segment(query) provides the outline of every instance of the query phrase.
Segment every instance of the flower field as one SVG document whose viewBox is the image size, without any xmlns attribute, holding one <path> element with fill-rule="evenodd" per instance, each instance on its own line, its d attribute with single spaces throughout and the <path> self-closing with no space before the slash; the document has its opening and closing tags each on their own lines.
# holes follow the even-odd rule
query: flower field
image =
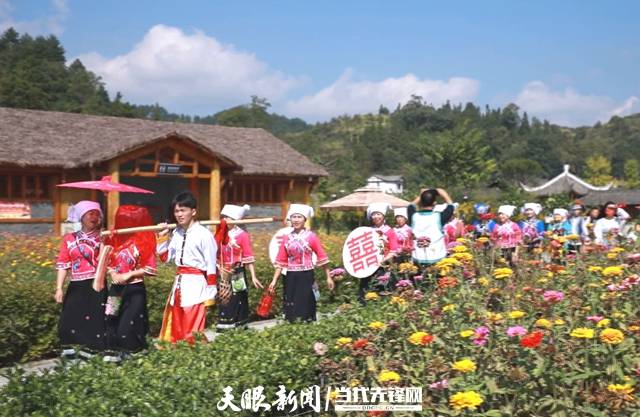
<svg viewBox="0 0 640 417">
<path fill-rule="evenodd" d="M 0 413 L 14 415 L 244 415 L 216 410 L 224 387 L 231 386 L 239 396 L 243 389 L 263 385 L 268 399 L 281 384 L 291 391 L 319 383 L 325 386 L 422 386 L 424 415 L 533 416 L 640 416 L 639 386 L 640 376 L 640 280 L 635 247 L 618 248 L 568 258 L 563 255 L 550 263 L 541 262 L 537 253 L 525 255 L 514 268 L 492 258 L 484 243 L 462 239 L 447 258 L 424 272 L 407 263 L 391 267 L 376 285 L 383 291 L 367 293 L 365 308 L 355 304 L 354 280 L 343 280 L 334 296 L 323 300 L 323 310 L 338 310 L 338 314 L 312 325 L 283 325 L 258 333 L 251 331 L 226 333 L 212 344 L 152 351 L 116 367 L 94 360 L 85 365 L 41 377 L 26 377 L 16 372 L 0 395 Z M 48 292 L 40 302 L 49 303 L 51 282 L 37 277 L 51 271 L 41 266 L 31 279 L 17 280 L 26 287 L 46 281 Z M 339 235 L 324 238 L 334 262 L 343 242 Z M 258 269 L 263 283 L 271 269 L 265 264 Z M 18 260 L 24 274 L 35 260 Z M 0 260 L 5 275 L 12 260 Z M 2 306 L 3 321 L 8 310 Z"/>
</svg>

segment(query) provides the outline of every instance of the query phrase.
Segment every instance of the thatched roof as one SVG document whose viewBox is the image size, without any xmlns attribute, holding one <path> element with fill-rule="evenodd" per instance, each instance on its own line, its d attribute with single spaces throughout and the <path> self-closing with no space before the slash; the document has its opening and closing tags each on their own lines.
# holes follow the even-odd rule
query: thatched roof
<svg viewBox="0 0 640 417">
<path fill-rule="evenodd" d="M 573 174 L 569 170 L 569 165 L 564 165 L 564 169 L 562 173 L 545 183 L 537 187 L 533 187 L 522 184 L 521 185 L 524 190 L 538 196 L 546 196 L 563 193 L 569 193 L 571 192 L 578 195 L 584 195 L 594 191 L 605 191 L 611 189 L 612 183 L 605 186 L 595 186 L 590 184 Z"/>
<path fill-rule="evenodd" d="M 0 107 L 0 163 L 28 167 L 76 168 L 96 165 L 122 154 L 170 137 L 176 137 L 188 142 L 238 170 L 238 175 L 327 176 L 327 172 L 279 139 L 262 129 L 252 128 L 238 128 L 208 125 L 153 121 L 149 120 L 6 108 Z"/>
<path fill-rule="evenodd" d="M 325 204 L 321 205 L 320 209 L 333 210 L 343 210 L 345 211 L 359 209 L 366 209 L 370 203 L 388 203 L 394 208 L 406 207 L 411 203 L 409 202 L 394 196 L 380 191 L 372 191 L 371 189 L 363 188 L 359 188 L 353 193 Z"/>
<path fill-rule="evenodd" d="M 595 206 L 602 205 L 607 202 L 611 201 L 617 204 L 636 205 L 640 205 L 640 190 L 636 189 L 631 190 L 627 189 L 612 189 L 612 190 L 592 192 L 581 198 L 581 201 L 588 206 Z"/>
</svg>

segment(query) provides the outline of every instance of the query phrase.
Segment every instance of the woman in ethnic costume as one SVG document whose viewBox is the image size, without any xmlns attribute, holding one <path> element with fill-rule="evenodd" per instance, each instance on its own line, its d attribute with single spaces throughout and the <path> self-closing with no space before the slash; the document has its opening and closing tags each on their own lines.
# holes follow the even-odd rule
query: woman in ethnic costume
<svg viewBox="0 0 640 417">
<path fill-rule="evenodd" d="M 385 218 L 387 211 L 392 207 L 386 203 L 371 203 L 367 208 L 367 218 L 371 221 L 372 227 L 379 235 L 384 245 L 382 264 L 392 260 L 397 254 L 399 248 L 397 236 L 393 228 L 392 228 L 385 223 Z M 359 280 L 359 285 L 358 300 L 362 306 L 366 304 L 365 295 L 368 290 L 372 278 L 377 278 L 385 273 L 385 269 L 381 266 L 370 276 Z"/>
<path fill-rule="evenodd" d="M 91 201 L 81 201 L 69 208 L 68 221 L 81 223 L 81 229 L 75 232 L 66 234 L 62 240 L 56 266 L 57 274 L 55 298 L 56 302 L 63 304 L 59 325 L 59 335 L 63 357 L 74 358 L 76 354 L 75 346 L 81 347 L 80 356 L 89 357 L 94 353 L 104 350 L 106 341 L 105 316 L 104 311 L 107 294 L 106 288 L 97 293 L 92 286 L 97 267 L 100 244 L 100 231 L 102 223 L 102 213 L 99 203 Z M 63 294 L 63 285 L 70 269 L 71 274 L 70 281 L 65 294 Z"/>
<path fill-rule="evenodd" d="M 221 249 L 222 260 L 219 266 L 223 273 L 230 275 L 232 295 L 227 302 L 218 304 L 219 314 L 217 330 L 226 330 L 246 326 L 249 319 L 249 304 L 247 278 L 247 270 L 249 271 L 253 285 L 257 288 L 264 288 L 256 276 L 254 264 L 255 260 L 249 233 L 235 224 L 227 233 L 228 237 L 227 243 L 222 244 Z M 226 219 L 241 220 L 251 208 L 247 205 L 241 206 L 226 204 L 221 211 L 221 216 Z"/>
<path fill-rule="evenodd" d="M 396 259 L 398 263 L 411 261 L 411 252 L 413 251 L 414 237 L 411 227 L 407 224 L 408 216 L 407 208 L 407 207 L 394 209 L 394 213 L 396 225 L 394 229 L 397 239 L 398 250 Z"/>
<path fill-rule="evenodd" d="M 518 248 L 522 241 L 522 232 L 519 226 L 511 220 L 516 207 L 511 205 L 501 205 L 498 210 L 498 221 L 491 234 L 491 239 L 495 248 L 500 249 L 502 256 L 510 266 L 514 266 L 518 259 Z"/>
<path fill-rule="evenodd" d="M 596 221 L 593 231 L 595 238 L 595 244 L 606 248 L 610 248 L 618 245 L 624 225 L 630 217 L 628 213 L 624 209 L 620 208 L 613 202 L 609 201 L 603 207 L 601 218 Z"/>
<path fill-rule="evenodd" d="M 323 268 L 326 276 L 327 286 L 332 291 L 334 287 L 334 282 L 330 275 L 329 260 L 317 235 L 311 231 L 305 228 L 305 223 L 313 214 L 313 208 L 303 204 L 291 204 L 287 216 L 294 230 L 284 236 L 276 258 L 276 267 L 273 279 L 269 287 L 270 292 L 274 291 L 283 268 L 287 268 L 287 273 L 283 280 L 283 306 L 285 319 L 290 322 L 299 320 L 307 322 L 316 320 L 316 300 L 314 292 L 314 266 L 312 258 L 314 252 L 317 257 L 316 266 Z"/>
<path fill-rule="evenodd" d="M 118 361 L 124 356 L 144 349 L 148 346 L 146 340 L 149 330 L 146 291 L 144 281 L 144 277 L 157 275 L 156 258 L 156 240 L 154 232 L 139 232 L 131 234 L 115 235 L 110 242 L 114 248 L 109 265 L 109 272 L 112 284 L 109 289 L 106 308 L 107 332 L 107 348 L 111 354 L 105 360 Z M 145 207 L 133 205 L 123 205 L 118 208 L 115 219 L 115 229 L 119 229 L 153 225 L 152 219 L 148 211 Z"/>
<path fill-rule="evenodd" d="M 532 252 L 536 248 L 540 247 L 544 236 L 545 228 L 545 223 L 537 217 L 542 212 L 542 206 L 538 203 L 525 203 L 522 209 L 525 219 L 520 222 L 520 227 L 522 231 L 523 240 L 528 252 Z"/>
</svg>

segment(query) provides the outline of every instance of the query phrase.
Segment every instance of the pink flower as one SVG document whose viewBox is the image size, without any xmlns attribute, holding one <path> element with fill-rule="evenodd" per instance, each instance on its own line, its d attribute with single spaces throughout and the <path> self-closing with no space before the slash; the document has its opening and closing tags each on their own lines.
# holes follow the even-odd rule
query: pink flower
<svg viewBox="0 0 640 417">
<path fill-rule="evenodd" d="M 423 280 L 424 279 L 422 275 L 415 275 L 413 278 L 414 282 L 418 282 Z"/>
<path fill-rule="evenodd" d="M 527 331 L 524 327 L 520 326 L 513 326 L 508 328 L 506 332 L 509 337 L 512 338 L 517 336 L 521 336 L 526 335 Z"/>
<path fill-rule="evenodd" d="M 390 278 L 390 274 L 388 273 L 385 274 L 377 277 L 377 280 L 379 284 L 383 285 L 387 284 Z"/>
<path fill-rule="evenodd" d="M 487 343 L 488 339 L 488 335 L 490 331 L 486 326 L 482 326 L 475 329 L 475 333 L 472 337 L 474 345 L 483 346 Z"/>
<path fill-rule="evenodd" d="M 548 290 L 543 293 L 543 297 L 545 301 L 554 303 L 562 301 L 564 298 L 564 293 L 560 291 L 558 291 Z"/>
<path fill-rule="evenodd" d="M 328 348 L 326 344 L 320 342 L 316 342 L 315 344 L 314 342 L 313 348 L 315 353 L 320 356 L 324 356 L 327 352 L 328 350 Z"/>
<path fill-rule="evenodd" d="M 589 316 L 585 318 L 587 319 L 586 320 L 596 323 L 597 323 L 605 318 L 602 316 Z"/>
<path fill-rule="evenodd" d="M 413 296 L 416 301 L 420 301 L 424 299 L 424 294 L 419 290 L 414 290 L 413 295 Z"/>
<path fill-rule="evenodd" d="M 398 281 L 396 284 L 396 288 L 401 288 L 412 287 L 413 285 L 411 281 L 407 279 L 405 279 Z"/>
<path fill-rule="evenodd" d="M 436 390 L 443 390 L 448 388 L 449 387 L 449 383 L 448 379 L 445 379 L 432 383 L 429 385 L 429 389 Z"/>
</svg>

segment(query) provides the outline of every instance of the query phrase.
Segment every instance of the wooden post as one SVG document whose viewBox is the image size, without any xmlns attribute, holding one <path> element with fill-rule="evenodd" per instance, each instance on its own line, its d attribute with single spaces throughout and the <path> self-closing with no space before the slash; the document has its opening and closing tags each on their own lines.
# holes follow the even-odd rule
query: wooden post
<svg viewBox="0 0 640 417">
<path fill-rule="evenodd" d="M 120 203 L 119 192 L 109 192 L 107 198 L 107 226 L 110 230 L 115 227 L 115 215 Z M 108 170 L 111 177 L 112 182 L 119 183 L 119 161 L 116 159 L 109 162 L 109 166 Z"/>
<path fill-rule="evenodd" d="M 53 185 L 53 202 L 54 226 L 53 230 L 54 236 L 59 236 L 61 233 L 61 192 L 59 187 Z M 60 181 L 60 178 L 54 176 L 54 182 Z"/>
<path fill-rule="evenodd" d="M 220 164 L 216 161 L 213 165 L 211 169 L 210 179 L 209 196 L 209 219 L 218 219 L 220 214 L 221 206 L 221 193 L 220 186 L 221 182 L 220 171 Z"/>
</svg>

